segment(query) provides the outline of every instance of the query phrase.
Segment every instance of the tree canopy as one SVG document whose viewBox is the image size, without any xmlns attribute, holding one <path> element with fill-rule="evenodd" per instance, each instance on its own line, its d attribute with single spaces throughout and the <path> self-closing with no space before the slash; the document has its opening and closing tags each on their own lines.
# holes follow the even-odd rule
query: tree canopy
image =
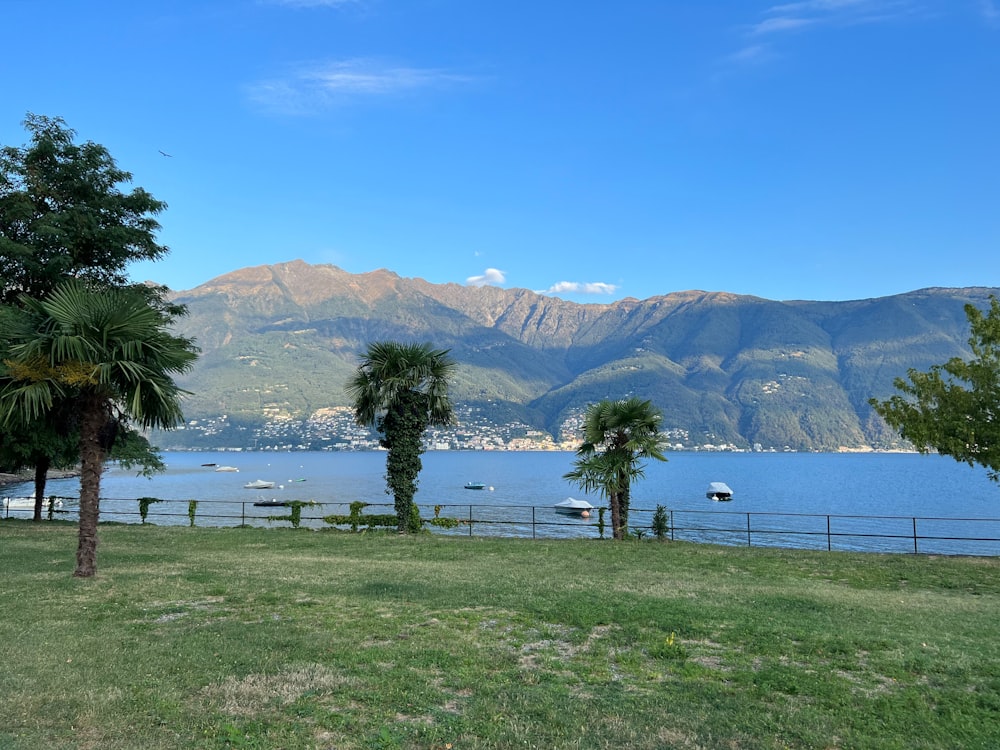
<svg viewBox="0 0 1000 750">
<path fill-rule="evenodd" d="M 106 148 L 92 142 L 74 143 L 75 133 L 62 119 L 28 114 L 24 123 L 30 134 L 30 144 L 22 147 L 5 146 L 0 151 L 0 302 L 15 303 L 21 293 L 39 299 L 65 278 L 73 277 L 108 286 L 125 286 L 130 283 L 126 271 L 129 262 L 160 259 L 169 249 L 157 243 L 154 234 L 161 228 L 154 217 L 167 207 L 140 187 L 124 193 L 120 186 L 131 182 L 132 174 L 119 168 Z"/>
<path fill-rule="evenodd" d="M 573 470 L 563 476 L 587 491 L 597 491 L 609 500 L 613 538 L 622 539 L 627 536 L 631 486 L 634 481 L 644 476 L 643 459 L 667 460 L 662 451 L 659 425 L 662 418 L 661 412 L 651 402 L 635 398 L 615 400 L 603 400 L 590 406 L 585 415 L 583 441 L 577 450 L 577 457 Z"/>
<path fill-rule="evenodd" d="M 23 298 L 24 312 L 14 318 L 3 376 L 0 380 L 0 425 L 41 420 L 57 404 L 72 404 L 80 436 L 80 530 L 75 575 L 85 577 L 95 575 L 100 482 L 104 462 L 121 428 L 170 428 L 181 422 L 180 391 L 171 376 L 188 371 L 198 354 L 192 341 L 169 332 L 170 318 L 134 288 L 97 288 L 75 280 L 62 283 L 42 300 Z"/>
<path fill-rule="evenodd" d="M 453 420 L 453 409 L 448 394 L 449 380 L 457 364 L 448 356 L 448 350 L 435 349 L 429 344 L 409 344 L 390 341 L 370 344 L 360 363 L 354 376 L 347 385 L 347 391 L 354 404 L 355 418 L 359 425 L 374 427 L 382 436 L 381 443 L 387 450 L 387 494 L 393 494 L 400 532 L 419 530 L 419 524 L 413 520 L 413 498 L 417 489 L 417 479 L 422 466 L 421 458 L 423 433 L 429 425 L 446 425 Z"/>
<path fill-rule="evenodd" d="M 968 360 L 956 357 L 925 372 L 909 369 L 907 379 L 897 378 L 894 384 L 899 393 L 884 401 L 869 400 L 875 411 L 921 452 L 936 451 L 972 466 L 979 465 L 985 467 L 991 480 L 1000 482 L 1000 301 L 991 296 L 989 310 L 984 312 L 970 304 L 964 307 L 972 331 L 968 342 L 974 356 Z"/>
<path fill-rule="evenodd" d="M 106 148 L 91 142 L 75 143 L 76 134 L 62 119 L 28 114 L 24 123 L 30 137 L 28 145 L 0 147 L 0 306 L 19 307 L 28 299 L 40 300 L 69 278 L 80 280 L 96 288 L 132 288 L 168 316 L 184 314 L 184 307 L 168 304 L 164 288 L 130 283 L 126 271 L 130 262 L 159 259 L 169 251 L 154 239 L 160 226 L 154 217 L 167 206 L 142 189 L 122 190 L 133 176 L 118 167 Z M 47 469 L 65 465 L 68 456 L 78 453 L 79 432 L 72 403 L 60 403 L 56 392 L 49 409 L 33 417 L 8 420 L 0 444 L 0 465 L 11 472 L 32 466 L 35 474 L 36 520 L 39 516 Z M 127 457 L 148 472 L 163 464 L 146 440 L 135 434 Z M 5 322 L 0 330 L 0 353 L 2 357 L 9 326 Z"/>
</svg>

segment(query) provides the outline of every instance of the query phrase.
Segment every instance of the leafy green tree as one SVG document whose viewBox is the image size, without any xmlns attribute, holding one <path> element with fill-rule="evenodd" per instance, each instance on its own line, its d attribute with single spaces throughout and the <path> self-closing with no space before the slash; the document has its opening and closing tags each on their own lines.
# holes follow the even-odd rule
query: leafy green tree
<svg viewBox="0 0 1000 750">
<path fill-rule="evenodd" d="M 906 380 L 898 377 L 893 384 L 900 393 L 884 401 L 869 400 L 875 411 L 921 452 L 936 451 L 972 466 L 977 464 L 985 467 L 991 480 L 1000 482 L 1000 301 L 991 296 L 989 310 L 985 313 L 969 303 L 965 308 L 971 331 L 969 343 L 974 358 L 967 360 L 956 357 L 941 365 L 932 366 L 927 373 L 909 369 Z"/>
<path fill-rule="evenodd" d="M 137 469 L 139 474 L 150 479 L 154 474 L 166 471 L 166 466 L 158 449 L 151 445 L 146 436 L 126 425 L 121 425 L 115 440 L 108 451 L 107 459 L 113 461 L 126 470 Z"/>
<path fill-rule="evenodd" d="M 68 416 L 49 411 L 31 424 L 18 422 L 0 432 L 0 466 L 5 472 L 17 473 L 30 469 L 33 473 L 33 482 L 35 502 L 33 520 L 37 522 L 41 521 L 48 473 L 50 469 L 67 469 L 76 465 L 79 457 L 77 434 L 65 432 L 65 425 L 70 422 Z"/>
<path fill-rule="evenodd" d="M 588 407 L 585 417 L 583 442 L 577 450 L 577 459 L 571 472 L 565 474 L 564 478 L 575 483 L 585 491 L 597 491 L 609 501 L 613 539 L 624 539 L 627 534 L 631 484 L 644 476 L 642 459 L 651 458 L 662 461 L 667 460 L 662 451 L 659 427 L 662 416 L 659 410 L 649 401 L 631 398 L 618 400 L 603 400 Z"/>
<path fill-rule="evenodd" d="M 356 420 L 359 425 L 373 427 L 382 435 L 381 444 L 388 450 L 386 471 L 387 493 L 393 495 L 400 533 L 419 530 L 419 516 L 415 523 L 412 511 L 418 476 L 421 469 L 422 437 L 428 425 L 448 425 L 453 420 L 453 409 L 448 394 L 448 385 L 456 364 L 448 355 L 448 350 L 435 350 L 428 344 L 410 344 L 389 341 L 370 344 L 355 374 L 347 385 L 347 393 L 353 402 Z"/>
<path fill-rule="evenodd" d="M 62 119 L 28 114 L 24 124 L 30 135 L 29 145 L 0 147 L 0 303 L 18 307 L 24 298 L 41 299 L 64 280 L 75 278 L 103 287 L 132 287 L 169 315 L 181 315 L 185 309 L 167 303 L 165 287 L 130 284 L 126 272 L 129 262 L 161 259 L 169 250 L 155 241 L 155 233 L 160 227 L 153 217 L 167 207 L 140 188 L 125 192 L 119 187 L 131 181 L 133 175 L 120 169 L 104 147 L 90 142 L 75 144 L 75 134 Z M 57 395 L 50 409 L 33 422 L 9 421 L 0 442 L 0 464 L 12 471 L 33 468 L 35 477 L 36 519 L 40 519 L 47 470 L 64 466 L 67 455 L 78 453 L 78 427 L 72 420 L 73 404 L 60 404 Z M 146 441 L 145 453 L 133 455 L 146 474 L 162 463 Z M 9 326 L 0 326 L 0 352 Z M 143 450 L 141 442 L 131 446 Z"/>
<path fill-rule="evenodd" d="M 119 186 L 130 182 L 133 175 L 119 168 L 105 147 L 91 142 L 75 144 L 76 133 L 61 119 L 28 114 L 24 123 L 30 134 L 30 146 L 0 148 L 0 303 L 16 304 L 22 294 L 38 299 L 50 292 L 56 284 L 68 278 L 79 278 L 98 285 L 118 287 L 130 285 L 126 266 L 135 261 L 160 259 L 169 250 L 155 241 L 155 232 L 161 228 L 154 217 L 167 207 L 140 187 L 124 193 Z"/>
<path fill-rule="evenodd" d="M 99 519 L 100 480 L 104 461 L 120 430 L 134 424 L 141 428 L 173 428 L 183 419 L 179 399 L 182 393 L 171 376 L 189 370 L 198 354 L 193 342 L 168 332 L 173 319 L 141 293 L 129 288 L 100 289 L 75 280 L 60 284 L 43 300 L 23 297 L 24 313 L 16 317 L 0 387 L 0 425 L 42 419 L 58 400 L 73 403 L 79 432 L 79 450 L 81 467 L 79 538 L 75 576 L 88 578 L 96 573 L 97 528 Z"/>
</svg>

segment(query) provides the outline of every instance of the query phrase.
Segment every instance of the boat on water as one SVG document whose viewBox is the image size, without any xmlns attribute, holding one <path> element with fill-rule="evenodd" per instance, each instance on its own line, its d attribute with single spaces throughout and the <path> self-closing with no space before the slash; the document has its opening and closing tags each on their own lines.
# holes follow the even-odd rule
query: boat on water
<svg viewBox="0 0 1000 750">
<path fill-rule="evenodd" d="M 3 507 L 9 509 L 34 509 L 35 505 L 35 498 L 31 497 L 5 497 L 3 500 Z M 57 498 L 53 499 L 43 498 L 42 505 L 42 509 L 47 509 L 50 505 L 54 508 L 62 508 L 63 504 L 62 500 Z"/>
<path fill-rule="evenodd" d="M 288 505 L 287 501 L 280 500 L 275 498 L 270 499 L 264 499 L 253 502 L 253 505 L 259 507 L 284 507 Z"/>
<path fill-rule="evenodd" d="M 464 485 L 464 489 L 473 490 L 484 490 L 486 487 L 485 483 L 479 482 L 469 482 Z"/>
<path fill-rule="evenodd" d="M 711 482 L 708 487 L 706 494 L 708 499 L 716 501 L 728 501 L 732 500 L 733 492 L 729 486 L 722 482 Z"/>
<path fill-rule="evenodd" d="M 553 506 L 556 512 L 568 515 L 574 515 L 586 518 L 590 516 L 591 511 L 595 510 L 595 506 L 584 500 L 580 500 L 569 497 Z"/>
<path fill-rule="evenodd" d="M 244 485 L 244 488 L 249 489 L 271 489 L 275 487 L 275 482 L 257 479 Z"/>
<path fill-rule="evenodd" d="M 217 472 L 237 472 L 240 470 L 236 467 L 230 466 L 219 466 L 214 470 Z"/>
</svg>

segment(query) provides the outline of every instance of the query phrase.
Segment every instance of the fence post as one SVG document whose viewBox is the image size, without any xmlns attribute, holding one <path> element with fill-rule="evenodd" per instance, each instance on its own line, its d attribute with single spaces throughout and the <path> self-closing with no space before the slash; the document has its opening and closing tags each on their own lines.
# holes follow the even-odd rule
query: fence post
<svg viewBox="0 0 1000 750">
<path fill-rule="evenodd" d="M 747 516 L 747 533 L 748 547 L 752 547 L 751 534 L 751 515 L 748 511 Z"/>
<path fill-rule="evenodd" d="M 536 525 L 535 506 L 532 506 L 532 538 L 536 540 Z"/>
<path fill-rule="evenodd" d="M 470 503 L 469 510 L 469 533 L 470 539 L 473 535 L 473 507 Z"/>
<path fill-rule="evenodd" d="M 245 517 L 245 509 L 246 501 L 241 501 L 241 526 L 246 526 Z"/>
<path fill-rule="evenodd" d="M 914 554 L 918 554 L 918 549 L 917 526 L 917 520 L 915 516 L 912 520 L 913 528 L 913 532 Z"/>
<path fill-rule="evenodd" d="M 670 535 L 671 541 L 674 541 L 675 539 L 674 510 L 670 510 L 669 515 Z"/>
<path fill-rule="evenodd" d="M 832 551 L 831 528 L 831 520 L 830 515 L 826 515 L 827 527 L 828 551 Z"/>
</svg>

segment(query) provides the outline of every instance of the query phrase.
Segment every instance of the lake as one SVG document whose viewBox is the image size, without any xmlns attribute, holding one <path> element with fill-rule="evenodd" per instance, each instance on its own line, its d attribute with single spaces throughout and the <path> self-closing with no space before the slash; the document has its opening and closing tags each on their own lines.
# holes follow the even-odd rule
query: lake
<svg viewBox="0 0 1000 750">
<path fill-rule="evenodd" d="M 937 455 L 868 453 L 856 454 L 671 452 L 667 463 L 647 462 L 645 476 L 633 486 L 632 525 L 648 526 L 657 504 L 671 511 L 676 538 L 739 544 L 759 545 L 913 552 L 915 535 L 921 552 L 1000 555 L 1000 487 L 988 480 L 985 472 Z M 261 498 L 323 502 L 319 509 L 303 509 L 304 525 L 323 526 L 322 514 L 347 513 L 347 504 L 357 500 L 389 506 L 371 510 L 391 513 L 392 498 L 384 493 L 385 452 L 165 452 L 168 471 L 149 480 L 114 466 L 102 478 L 102 519 L 138 522 L 136 498 L 146 496 L 168 501 L 151 506 L 149 520 L 157 523 L 188 524 L 187 501 L 198 500 L 198 525 L 279 524 L 266 516 L 288 514 L 288 508 L 257 508 L 252 502 Z M 569 496 L 604 505 L 600 497 L 582 492 L 561 477 L 572 468 L 572 452 L 486 452 L 432 451 L 425 453 L 416 501 L 427 519 L 440 504 L 440 515 L 473 521 L 472 533 L 526 536 L 596 536 L 597 513 L 589 520 L 557 516 L 551 506 Z M 724 481 L 735 491 L 732 503 L 711 502 L 704 495 L 710 481 Z M 48 483 L 47 494 L 70 498 L 78 497 L 78 479 L 61 479 Z M 246 490 L 242 485 L 257 479 L 276 482 L 274 490 Z M 13 497 L 32 493 L 30 484 L 7 487 L 4 493 Z M 206 464 L 234 466 L 239 472 L 218 472 Z M 483 482 L 487 488 L 481 491 L 463 489 L 467 482 Z M 445 533 L 470 533 L 468 524 Z M 949 537 L 975 537 L 973 541 L 956 541 Z"/>
</svg>

